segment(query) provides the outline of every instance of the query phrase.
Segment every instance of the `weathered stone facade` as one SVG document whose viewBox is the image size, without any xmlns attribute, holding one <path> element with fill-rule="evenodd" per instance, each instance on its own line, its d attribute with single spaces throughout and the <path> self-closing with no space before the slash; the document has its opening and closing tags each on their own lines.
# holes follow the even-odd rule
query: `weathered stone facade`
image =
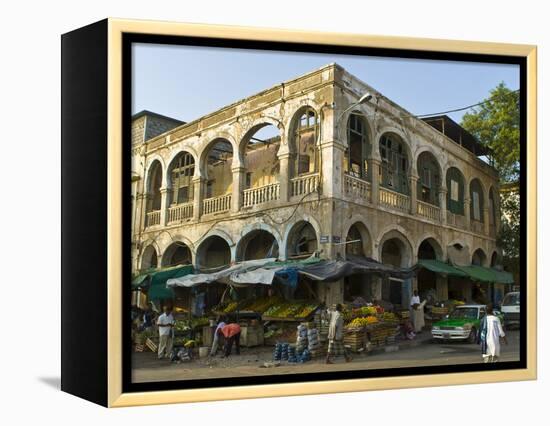
<svg viewBox="0 0 550 426">
<path fill-rule="evenodd" d="M 446 261 L 452 247 L 485 266 L 494 264 L 500 253 L 495 238 L 498 228 L 498 177 L 496 171 L 469 151 L 423 121 L 418 119 L 336 64 L 330 64 L 305 75 L 278 85 L 136 145 L 133 150 L 133 269 L 137 270 L 189 261 L 198 267 L 213 267 L 250 258 L 255 253 L 277 255 L 282 260 L 316 251 L 321 258 L 333 259 L 354 252 L 400 266 L 413 266 L 429 244 L 435 258 Z M 343 282 L 318 289 L 324 301 L 340 301 L 344 296 Z M 279 136 L 268 141 L 251 140 L 259 129 L 269 125 L 276 127 Z M 448 295 L 448 282 L 437 278 L 437 292 L 442 298 Z M 384 297 L 380 281 L 373 280 L 371 294 L 375 298 Z M 404 284 L 400 297 L 405 301 L 416 281 Z M 373 95 L 368 102 L 357 103 L 366 91 Z"/>
</svg>

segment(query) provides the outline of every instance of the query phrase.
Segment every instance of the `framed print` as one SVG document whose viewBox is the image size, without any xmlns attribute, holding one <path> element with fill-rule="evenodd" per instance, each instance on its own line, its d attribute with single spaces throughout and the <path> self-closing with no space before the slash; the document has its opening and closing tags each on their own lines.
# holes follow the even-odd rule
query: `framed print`
<svg viewBox="0 0 550 426">
<path fill-rule="evenodd" d="M 535 46 L 340 34 L 109 19 L 62 35 L 62 390 L 108 407 L 536 379 L 536 50 Z"/>
</svg>

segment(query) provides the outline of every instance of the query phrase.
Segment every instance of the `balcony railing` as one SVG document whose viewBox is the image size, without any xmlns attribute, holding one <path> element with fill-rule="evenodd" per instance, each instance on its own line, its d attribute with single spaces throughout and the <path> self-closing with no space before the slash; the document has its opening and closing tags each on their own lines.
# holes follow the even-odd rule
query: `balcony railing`
<svg viewBox="0 0 550 426">
<path fill-rule="evenodd" d="M 410 197 L 406 195 L 390 190 L 386 188 L 380 188 L 379 193 L 379 201 L 381 205 L 387 207 L 399 210 L 408 213 L 410 210 Z"/>
<path fill-rule="evenodd" d="M 191 202 L 189 203 L 180 204 L 169 207 L 168 212 L 168 223 L 180 222 L 190 218 L 193 216 L 193 203 Z"/>
<path fill-rule="evenodd" d="M 152 226 L 159 225 L 160 223 L 161 211 L 159 210 L 155 210 L 157 211 L 152 211 L 147 213 L 146 216 L 146 227 L 150 227 Z"/>
<path fill-rule="evenodd" d="M 480 234 L 484 233 L 484 223 L 480 221 L 474 220 L 472 218 L 470 225 L 471 230 L 472 232 Z"/>
<path fill-rule="evenodd" d="M 458 228 L 465 228 L 465 216 L 453 213 L 449 211 L 447 211 L 447 224 Z"/>
<path fill-rule="evenodd" d="M 440 221 L 441 218 L 440 213 L 440 207 L 418 200 L 417 201 L 417 211 L 418 215 L 419 215 L 434 221 Z"/>
<path fill-rule="evenodd" d="M 243 207 L 249 207 L 279 199 L 279 183 L 275 183 L 266 185 L 260 187 L 247 189 L 243 191 Z"/>
<path fill-rule="evenodd" d="M 319 175 L 316 173 L 303 176 L 296 177 L 291 179 L 291 195 L 296 196 L 305 195 L 316 191 L 318 187 L 319 181 Z"/>
<path fill-rule="evenodd" d="M 203 214 L 211 214 L 229 211 L 231 207 L 231 194 L 227 194 L 221 196 L 209 198 L 203 200 Z"/>
<path fill-rule="evenodd" d="M 356 197 L 362 200 L 369 202 L 371 201 L 371 186 L 370 182 L 365 181 L 359 178 L 351 176 L 352 175 L 344 174 L 344 191 L 347 196 Z"/>
</svg>

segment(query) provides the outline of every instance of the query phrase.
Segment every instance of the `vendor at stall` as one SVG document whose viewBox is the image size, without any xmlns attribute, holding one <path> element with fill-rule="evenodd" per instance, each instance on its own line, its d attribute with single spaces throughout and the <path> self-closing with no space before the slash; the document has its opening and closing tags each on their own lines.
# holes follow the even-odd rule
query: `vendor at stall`
<svg viewBox="0 0 550 426">
<path fill-rule="evenodd" d="M 414 330 L 416 333 L 420 333 L 425 325 L 424 316 L 424 308 L 426 301 L 420 302 L 420 298 L 418 294 L 418 290 L 415 289 L 411 298 L 410 304 L 411 316 L 412 322 L 414 326 Z"/>
<path fill-rule="evenodd" d="M 173 318 L 171 310 L 168 306 L 164 306 L 164 313 L 159 316 L 157 323 L 159 330 L 159 335 L 158 358 L 160 359 L 164 357 L 166 358 L 170 358 L 172 350 L 173 342 L 173 327 L 175 323 L 174 316 Z"/>
<path fill-rule="evenodd" d="M 345 349 L 343 341 L 344 337 L 343 335 L 344 321 L 342 311 L 343 308 L 341 304 L 337 304 L 335 309 L 331 314 L 329 326 L 328 337 L 329 341 L 326 362 L 328 364 L 332 364 L 332 358 L 342 355 L 345 357 L 346 362 L 350 362 L 351 358 Z"/>
<path fill-rule="evenodd" d="M 223 326 L 219 331 L 223 336 L 225 340 L 224 349 L 224 356 L 227 357 L 231 354 L 233 343 L 235 343 L 236 353 L 238 355 L 240 355 L 240 342 L 241 328 L 239 324 L 235 323 L 231 323 Z"/>
<path fill-rule="evenodd" d="M 221 318 L 215 330 L 213 340 L 212 346 L 210 354 L 211 357 L 215 356 L 217 352 L 219 344 L 219 339 L 222 338 L 223 334 L 222 335 L 221 330 L 226 324 L 225 319 Z"/>
</svg>

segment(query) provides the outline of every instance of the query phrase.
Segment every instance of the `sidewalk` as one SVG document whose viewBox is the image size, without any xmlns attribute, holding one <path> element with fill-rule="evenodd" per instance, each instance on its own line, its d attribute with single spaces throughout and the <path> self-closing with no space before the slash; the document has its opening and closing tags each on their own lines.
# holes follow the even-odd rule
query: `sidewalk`
<svg viewBox="0 0 550 426">
<path fill-rule="evenodd" d="M 395 344 L 375 348 L 368 352 L 369 355 L 374 355 L 382 353 L 393 352 L 402 350 L 411 349 L 431 342 L 432 338 L 430 330 L 424 330 L 419 334 L 412 340 L 408 340 L 401 337 L 397 338 Z"/>
</svg>

